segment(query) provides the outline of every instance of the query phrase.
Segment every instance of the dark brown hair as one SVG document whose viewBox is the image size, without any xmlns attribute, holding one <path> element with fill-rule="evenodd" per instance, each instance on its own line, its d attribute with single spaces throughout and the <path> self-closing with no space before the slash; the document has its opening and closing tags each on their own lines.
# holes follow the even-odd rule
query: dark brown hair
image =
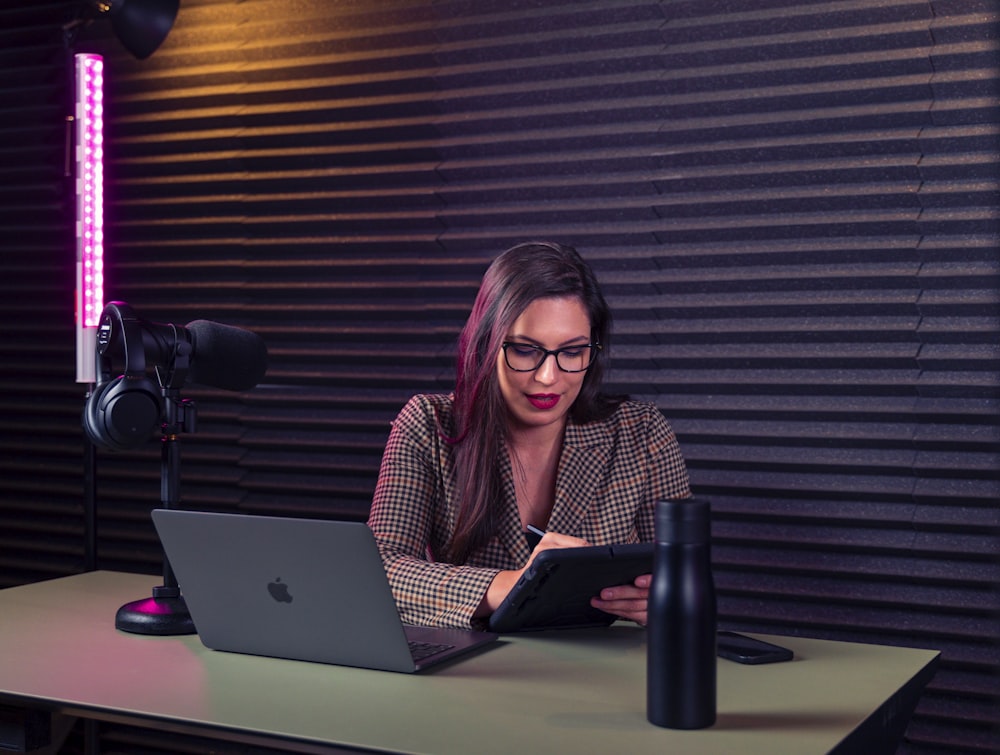
<svg viewBox="0 0 1000 755">
<path fill-rule="evenodd" d="M 454 391 L 456 462 L 457 481 L 460 504 L 448 560 L 460 564 L 497 534 L 499 503 L 502 497 L 501 458 L 506 453 L 509 429 L 508 410 L 498 383 L 496 361 L 503 342 L 515 321 L 535 299 L 555 297 L 578 297 L 590 318 L 592 342 L 601 344 L 603 350 L 585 374 L 580 393 L 570 409 L 570 416 L 579 424 L 607 416 L 620 402 L 601 393 L 611 326 L 611 314 L 592 270 L 574 248 L 548 242 L 530 242 L 514 246 L 496 258 L 486 271 L 470 315 L 459 337 L 456 387 Z"/>
</svg>

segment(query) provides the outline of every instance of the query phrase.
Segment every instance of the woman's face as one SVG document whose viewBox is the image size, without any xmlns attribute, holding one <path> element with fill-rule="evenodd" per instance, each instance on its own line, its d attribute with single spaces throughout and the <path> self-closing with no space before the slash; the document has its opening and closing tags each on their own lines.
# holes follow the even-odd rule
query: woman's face
<svg viewBox="0 0 1000 755">
<path fill-rule="evenodd" d="M 510 411 L 514 430 L 564 424 L 568 412 L 580 392 L 586 372 L 568 373 L 558 368 L 554 355 L 548 355 L 537 369 L 525 373 L 509 369 L 502 349 L 497 356 L 497 366 L 500 389 Z M 581 301 L 576 297 L 539 298 L 530 304 L 512 325 L 504 340 L 510 343 L 530 345 L 553 350 L 590 343 L 591 325 L 588 314 Z"/>
</svg>

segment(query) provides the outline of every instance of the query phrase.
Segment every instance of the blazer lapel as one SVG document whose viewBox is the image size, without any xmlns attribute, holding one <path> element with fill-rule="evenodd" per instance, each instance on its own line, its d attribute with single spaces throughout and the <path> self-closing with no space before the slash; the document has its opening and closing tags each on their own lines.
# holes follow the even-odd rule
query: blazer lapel
<svg viewBox="0 0 1000 755">
<path fill-rule="evenodd" d="M 579 532 L 586 516 L 598 485 L 604 476 L 610 452 L 610 440 L 601 423 L 580 426 L 570 423 L 567 427 L 557 478 L 554 504 L 548 529 L 558 532 L 573 535 Z"/>
<path fill-rule="evenodd" d="M 520 517 L 518 511 L 512 470 L 508 453 L 504 454 L 501 463 L 502 480 L 503 486 L 502 494 L 503 498 L 500 504 L 499 540 L 509 553 L 514 563 L 522 565 L 526 563 L 531 553 L 521 527 Z"/>
</svg>

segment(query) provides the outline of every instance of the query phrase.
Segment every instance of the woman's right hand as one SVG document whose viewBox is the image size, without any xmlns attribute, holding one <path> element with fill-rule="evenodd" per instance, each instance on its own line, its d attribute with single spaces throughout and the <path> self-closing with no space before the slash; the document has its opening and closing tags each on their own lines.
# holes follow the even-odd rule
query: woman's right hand
<svg viewBox="0 0 1000 755">
<path fill-rule="evenodd" d="M 571 536 L 553 532 L 547 532 L 532 551 L 527 562 L 521 569 L 501 571 L 495 576 L 474 615 L 478 618 L 489 616 L 501 603 L 537 555 L 542 551 L 554 548 L 566 548 L 581 547 L 589 545 L 586 540 Z"/>
<path fill-rule="evenodd" d="M 526 564 L 520 571 L 523 572 L 540 552 L 546 550 L 553 548 L 562 548 L 583 547 L 591 544 L 587 541 L 580 538 L 553 532 L 546 532 L 537 545 L 533 550 Z"/>
</svg>

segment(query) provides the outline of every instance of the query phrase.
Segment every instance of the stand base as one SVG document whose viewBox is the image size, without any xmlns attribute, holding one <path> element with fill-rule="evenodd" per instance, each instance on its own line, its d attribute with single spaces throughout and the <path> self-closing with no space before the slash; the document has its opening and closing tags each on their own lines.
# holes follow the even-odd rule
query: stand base
<svg viewBox="0 0 1000 755">
<path fill-rule="evenodd" d="M 169 635 L 194 634 L 196 631 L 183 597 L 152 597 L 127 603 L 117 610 L 115 621 L 116 629 L 132 633 L 151 635 Z"/>
</svg>

